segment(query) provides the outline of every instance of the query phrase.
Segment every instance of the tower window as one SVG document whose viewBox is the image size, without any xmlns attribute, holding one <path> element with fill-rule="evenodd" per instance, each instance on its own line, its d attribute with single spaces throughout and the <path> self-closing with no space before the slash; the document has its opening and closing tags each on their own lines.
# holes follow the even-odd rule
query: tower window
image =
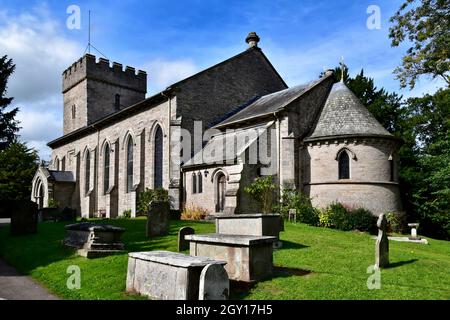
<svg viewBox="0 0 450 320">
<path fill-rule="evenodd" d="M 345 151 L 343 151 L 339 156 L 338 163 L 339 179 L 349 179 L 350 177 L 349 158 L 348 153 Z"/>
<path fill-rule="evenodd" d="M 74 105 L 72 105 L 71 112 L 72 119 L 75 119 L 76 115 L 76 106 Z"/>
<path fill-rule="evenodd" d="M 115 96 L 115 109 L 116 111 L 120 110 L 120 96 L 121 95 L 117 94 Z"/>
<path fill-rule="evenodd" d="M 389 157 L 390 171 L 390 180 L 391 182 L 395 181 L 395 172 L 394 161 L 392 157 L 393 156 Z"/>
</svg>

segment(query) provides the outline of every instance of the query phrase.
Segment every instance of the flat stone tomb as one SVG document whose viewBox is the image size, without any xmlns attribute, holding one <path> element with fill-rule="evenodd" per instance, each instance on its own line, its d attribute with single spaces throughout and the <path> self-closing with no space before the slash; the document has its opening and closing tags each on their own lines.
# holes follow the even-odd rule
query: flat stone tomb
<svg viewBox="0 0 450 320">
<path fill-rule="evenodd" d="M 225 268 L 231 281 L 255 282 L 265 278 L 272 274 L 273 264 L 273 244 L 278 238 L 271 236 L 258 236 L 238 235 L 216 234 L 188 235 L 184 238 L 190 242 L 190 254 L 193 256 L 204 256 L 219 260 L 223 260 L 227 262 Z"/>
<path fill-rule="evenodd" d="M 92 258 L 110 255 L 124 252 L 124 246 L 120 239 L 121 236 L 125 229 L 109 225 L 96 224 L 88 222 L 72 224 L 65 226 L 66 232 L 66 237 L 63 242 L 67 246 L 79 249 L 77 250 L 78 254 L 88 258 Z"/>
<path fill-rule="evenodd" d="M 197 300 L 199 297 L 199 289 L 201 274 L 205 266 L 213 264 L 217 264 L 222 267 L 227 263 L 224 261 L 220 261 L 205 257 L 196 257 L 174 252 L 164 251 L 151 251 L 147 252 L 139 252 L 129 253 L 126 286 L 127 292 L 133 292 L 148 296 L 152 299 L 165 300 Z"/>
<path fill-rule="evenodd" d="M 260 214 L 244 214 L 222 215 L 216 217 L 216 233 L 222 234 L 241 235 L 266 236 L 274 236 L 279 238 L 279 233 L 281 230 L 281 218 L 279 214 Z"/>
</svg>

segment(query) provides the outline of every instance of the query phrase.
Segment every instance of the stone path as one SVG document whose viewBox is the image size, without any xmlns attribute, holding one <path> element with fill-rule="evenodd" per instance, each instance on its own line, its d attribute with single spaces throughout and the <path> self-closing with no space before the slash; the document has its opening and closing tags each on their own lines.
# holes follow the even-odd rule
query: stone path
<svg viewBox="0 0 450 320">
<path fill-rule="evenodd" d="M 22 275 L 14 268 L 1 259 L 0 260 L 0 300 L 59 300 L 59 298 L 49 293 L 47 289 L 44 288 L 35 282 L 29 277 Z M 9 219 L 0 219 L 0 226 L 10 223 Z"/>
<path fill-rule="evenodd" d="M 0 259 L 0 300 L 59 300 L 59 298 L 49 293 L 47 289 L 44 288 L 35 282 L 29 277 L 19 274 L 17 270 Z"/>
</svg>

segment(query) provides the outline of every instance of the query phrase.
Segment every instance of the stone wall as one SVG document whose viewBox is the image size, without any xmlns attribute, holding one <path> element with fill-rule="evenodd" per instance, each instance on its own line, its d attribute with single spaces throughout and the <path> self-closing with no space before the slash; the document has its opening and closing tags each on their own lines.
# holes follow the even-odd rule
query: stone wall
<svg viewBox="0 0 450 320">
<path fill-rule="evenodd" d="M 313 204 L 320 207 L 325 206 L 332 202 L 337 201 L 356 206 L 361 206 L 370 210 L 377 214 L 389 211 L 401 211 L 398 184 L 397 145 L 394 140 L 386 139 L 378 139 L 348 138 L 322 142 L 310 143 L 302 149 L 301 154 L 303 190 L 313 199 Z M 350 159 L 350 179 L 338 179 L 338 165 L 337 154 L 342 151 L 347 152 Z M 394 163 L 394 180 L 391 181 L 391 158 Z"/>
<path fill-rule="evenodd" d="M 154 167 L 153 158 L 154 142 L 152 138 L 157 126 L 161 126 L 164 135 L 163 158 L 169 160 L 169 142 L 167 135 L 169 123 L 168 116 L 168 102 L 164 102 L 120 121 L 109 125 L 83 137 L 56 148 L 52 152 L 52 159 L 66 157 L 66 170 L 74 172 L 77 183 L 77 190 L 81 206 L 80 210 L 83 216 L 92 216 L 100 211 L 105 211 L 109 214 L 111 207 L 115 208 L 113 215 L 121 215 L 124 210 L 130 209 L 135 215 L 135 202 L 136 194 L 132 192 L 126 192 L 126 144 L 129 138 L 133 139 L 134 144 L 133 153 L 134 164 L 133 169 L 133 184 L 137 185 L 136 191 L 142 191 L 145 187 L 153 188 Z M 104 190 L 104 151 L 106 143 L 110 144 L 110 190 Z M 85 177 L 86 171 L 86 152 L 89 148 L 91 153 L 90 184 L 92 190 L 85 190 L 86 181 Z M 170 180 L 168 167 L 171 162 L 163 160 L 163 187 L 168 189 Z"/>
<path fill-rule="evenodd" d="M 101 58 L 97 63 L 94 55 L 86 54 L 63 72 L 62 77 L 62 88 L 64 104 L 64 135 L 85 126 L 118 110 L 115 104 L 116 94 L 120 95 L 120 109 L 145 99 L 147 80 L 147 76 L 145 72 L 139 70 L 137 74 L 134 68 L 127 66 L 124 71 L 121 64 L 114 62 L 111 67 L 109 60 Z"/>
</svg>

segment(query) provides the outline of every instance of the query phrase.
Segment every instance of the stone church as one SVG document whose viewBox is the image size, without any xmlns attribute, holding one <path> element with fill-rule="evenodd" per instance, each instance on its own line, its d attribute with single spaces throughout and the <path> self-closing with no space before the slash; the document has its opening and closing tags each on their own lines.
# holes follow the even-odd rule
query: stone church
<svg viewBox="0 0 450 320">
<path fill-rule="evenodd" d="M 147 78 L 146 72 L 103 59 L 87 53 L 62 73 L 62 89 L 64 109 L 63 135 L 47 144 L 52 150 L 52 158 L 48 167 L 39 167 L 33 180 L 31 199 L 43 207 L 47 207 L 51 198 L 61 206 L 74 208 L 83 217 L 118 217 L 129 209 L 134 217 L 139 194 L 147 188 L 166 188 L 172 200 L 172 210 L 181 210 L 183 206 L 193 204 L 206 209 L 212 214 L 233 214 L 257 212 L 261 209 L 243 190 L 256 178 L 263 175 L 272 175 L 280 189 L 297 189 L 312 199 L 313 205 L 320 207 L 338 201 L 350 206 L 367 208 L 376 214 L 401 210 L 398 184 L 397 151 L 400 142 L 384 129 L 344 83 L 335 83 L 333 74 L 330 70 L 311 82 L 289 88 L 259 47 L 259 37 L 253 32 L 246 37 L 248 48 L 243 52 L 170 86 L 163 91 L 146 98 Z"/>
</svg>

